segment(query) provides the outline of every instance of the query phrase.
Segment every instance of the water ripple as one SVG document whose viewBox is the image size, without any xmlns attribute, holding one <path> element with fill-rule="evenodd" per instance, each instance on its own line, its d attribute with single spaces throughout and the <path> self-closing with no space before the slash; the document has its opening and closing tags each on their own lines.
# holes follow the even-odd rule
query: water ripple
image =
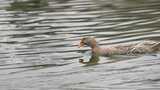
<svg viewBox="0 0 160 90">
<path fill-rule="evenodd" d="M 40 7 L 36 9 L 27 11 L 22 9 L 22 10 L 7 11 L 7 7 L 12 7 L 13 0 L 0 0 L 0 37 L 0 76 L 0 88 L 7 90 L 10 89 L 28 89 L 28 88 L 36 90 L 42 89 L 53 90 L 70 90 L 74 89 L 79 90 L 93 90 L 120 89 L 124 90 L 141 89 L 149 90 L 158 88 L 160 72 L 159 71 L 159 54 L 153 55 L 145 55 L 134 57 L 122 56 L 124 57 L 101 57 L 101 60 L 99 64 L 91 66 L 84 66 L 78 63 L 78 60 L 83 56 L 82 52 L 88 51 L 88 48 L 80 49 L 78 47 L 79 39 L 85 36 L 94 36 L 101 45 L 110 45 L 124 43 L 129 43 L 141 41 L 148 39 L 156 40 L 160 40 L 160 14 L 159 10 L 160 4 L 159 0 L 144 0 L 140 1 L 122 0 L 56 0 L 44 0 L 49 4 L 44 7 Z"/>
</svg>

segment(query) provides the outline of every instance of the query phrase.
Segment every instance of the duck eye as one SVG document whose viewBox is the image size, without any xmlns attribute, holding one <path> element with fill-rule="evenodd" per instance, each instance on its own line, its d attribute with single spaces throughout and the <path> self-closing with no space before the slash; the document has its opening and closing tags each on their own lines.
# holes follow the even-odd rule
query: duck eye
<svg viewBox="0 0 160 90">
<path fill-rule="evenodd" d="M 87 39 L 83 38 L 82 37 L 81 42 L 83 42 Z"/>
<path fill-rule="evenodd" d="M 86 38 L 82 38 L 83 41 L 87 39 Z"/>
</svg>

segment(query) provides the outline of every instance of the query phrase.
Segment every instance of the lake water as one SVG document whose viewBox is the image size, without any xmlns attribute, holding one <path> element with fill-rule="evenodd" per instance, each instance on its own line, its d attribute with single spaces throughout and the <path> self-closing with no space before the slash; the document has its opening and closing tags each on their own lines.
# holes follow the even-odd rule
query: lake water
<svg viewBox="0 0 160 90">
<path fill-rule="evenodd" d="M 130 56 L 100 57 L 100 61 L 95 65 L 86 65 L 79 63 L 79 59 L 89 60 L 90 55 L 86 53 L 90 50 L 88 47 L 82 48 L 78 48 L 77 44 L 78 44 L 81 37 L 88 36 L 95 36 L 100 45 L 111 45 L 136 42 L 148 39 L 155 40 L 160 40 L 160 0 L 50 0 L 42 2 L 36 6 L 32 2 L 28 4 L 27 0 L 16 4 L 15 4 L 14 0 L 0 0 L 0 65 L 0 89 L 3 90 L 160 90 L 160 56 L 159 52 L 154 55 L 149 54 L 136 56 Z M 31 4 L 32 8 L 28 5 Z"/>
</svg>

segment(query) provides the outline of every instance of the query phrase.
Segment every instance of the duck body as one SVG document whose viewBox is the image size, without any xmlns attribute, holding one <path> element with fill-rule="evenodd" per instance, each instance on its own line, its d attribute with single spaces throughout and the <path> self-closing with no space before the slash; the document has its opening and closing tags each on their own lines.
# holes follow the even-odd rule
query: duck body
<svg viewBox="0 0 160 90">
<path fill-rule="evenodd" d="M 91 47 L 92 52 L 93 54 L 97 54 L 103 56 L 118 55 L 127 55 L 140 54 L 151 53 L 160 51 L 160 42 L 148 40 L 149 41 L 143 41 L 135 43 L 128 44 L 124 44 L 109 46 L 104 46 L 102 47 L 97 44 L 96 40 L 92 37 L 84 37 L 86 38 L 82 38 L 80 42 L 80 47 L 86 45 L 90 47 Z"/>
</svg>

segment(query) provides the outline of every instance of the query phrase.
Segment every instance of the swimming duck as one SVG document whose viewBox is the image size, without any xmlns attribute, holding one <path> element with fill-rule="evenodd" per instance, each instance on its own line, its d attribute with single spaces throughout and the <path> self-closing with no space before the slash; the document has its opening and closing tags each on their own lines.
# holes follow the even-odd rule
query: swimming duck
<svg viewBox="0 0 160 90">
<path fill-rule="evenodd" d="M 84 47 L 82 46 L 86 45 L 90 47 L 93 54 L 96 54 L 102 56 L 118 55 L 127 55 L 140 54 L 151 53 L 160 51 L 160 42 L 156 41 L 149 40 L 136 43 L 128 44 L 113 45 L 113 46 L 100 47 L 94 37 L 85 37 L 81 39 L 80 42 L 79 47 Z"/>
</svg>

